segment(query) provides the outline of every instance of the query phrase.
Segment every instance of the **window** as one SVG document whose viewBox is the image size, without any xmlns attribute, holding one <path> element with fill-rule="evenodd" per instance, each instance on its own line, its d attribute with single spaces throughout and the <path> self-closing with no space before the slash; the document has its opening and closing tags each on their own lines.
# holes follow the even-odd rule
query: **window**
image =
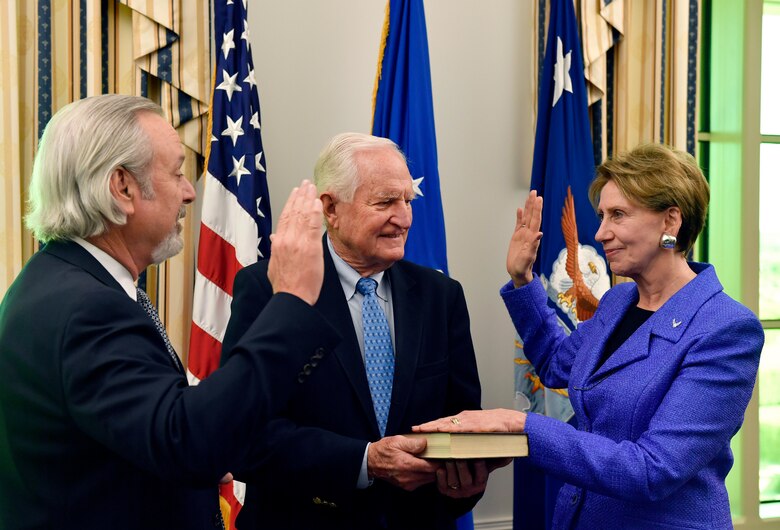
<svg viewBox="0 0 780 530">
<path fill-rule="evenodd" d="M 744 303 L 758 314 L 767 335 L 759 370 L 757 398 L 748 406 L 742 431 L 732 441 L 736 464 L 727 479 L 735 528 L 780 528 L 780 220 L 777 215 L 780 197 L 780 99 L 775 95 L 780 84 L 780 0 L 702 0 L 702 53 L 701 58 L 699 160 L 710 182 L 712 199 L 707 227 L 699 249 L 701 258 L 714 264 L 728 294 Z"/>
<path fill-rule="evenodd" d="M 761 78 L 759 202 L 759 316 L 766 331 L 766 342 L 762 355 L 759 377 L 759 490 L 760 512 L 761 517 L 780 516 L 780 222 L 777 217 L 777 201 L 780 196 L 780 102 L 776 95 L 780 80 L 780 0 L 765 1 L 763 2 L 761 42 Z"/>
</svg>

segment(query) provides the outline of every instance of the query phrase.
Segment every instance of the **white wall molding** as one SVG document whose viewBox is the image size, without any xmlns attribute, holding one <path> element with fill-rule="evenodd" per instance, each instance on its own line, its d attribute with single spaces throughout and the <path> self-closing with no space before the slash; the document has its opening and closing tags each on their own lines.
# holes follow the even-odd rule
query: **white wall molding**
<svg viewBox="0 0 780 530">
<path fill-rule="evenodd" d="M 484 521 L 475 521 L 475 530 L 512 530 L 512 518 L 498 518 Z"/>
</svg>

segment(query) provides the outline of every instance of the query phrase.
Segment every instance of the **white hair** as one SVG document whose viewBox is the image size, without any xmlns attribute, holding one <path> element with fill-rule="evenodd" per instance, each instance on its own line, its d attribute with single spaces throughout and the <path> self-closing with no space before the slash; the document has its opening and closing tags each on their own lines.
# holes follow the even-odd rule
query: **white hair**
<svg viewBox="0 0 780 530">
<path fill-rule="evenodd" d="M 122 226 L 127 220 L 110 192 L 110 177 L 117 168 L 122 167 L 135 177 L 145 198 L 153 198 L 152 182 L 145 171 L 154 153 L 148 137 L 136 118 L 140 113 L 149 112 L 162 116 L 162 109 L 150 100 L 142 97 L 112 94 L 96 96 L 76 101 L 60 109 L 49 122 L 40 141 L 33 168 L 30 187 L 29 210 L 26 221 L 28 227 L 39 241 L 68 240 L 78 237 L 85 238 L 99 235 L 105 232 L 109 223 Z"/>
<path fill-rule="evenodd" d="M 359 133 L 348 132 L 334 136 L 320 154 L 314 169 L 314 182 L 320 195 L 326 192 L 333 193 L 337 199 L 346 202 L 351 202 L 359 183 L 359 178 L 355 154 L 372 149 L 392 148 L 406 164 L 406 158 L 395 143 L 390 139 Z"/>
</svg>

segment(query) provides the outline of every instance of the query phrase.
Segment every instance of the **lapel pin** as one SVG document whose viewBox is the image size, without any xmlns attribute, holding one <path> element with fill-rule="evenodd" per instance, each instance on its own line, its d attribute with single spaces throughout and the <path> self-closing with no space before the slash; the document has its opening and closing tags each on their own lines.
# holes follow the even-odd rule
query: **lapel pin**
<svg viewBox="0 0 780 530">
<path fill-rule="evenodd" d="M 673 317 L 672 323 L 672 327 L 675 328 L 679 326 L 682 322 L 677 320 L 674 318 Z"/>
</svg>

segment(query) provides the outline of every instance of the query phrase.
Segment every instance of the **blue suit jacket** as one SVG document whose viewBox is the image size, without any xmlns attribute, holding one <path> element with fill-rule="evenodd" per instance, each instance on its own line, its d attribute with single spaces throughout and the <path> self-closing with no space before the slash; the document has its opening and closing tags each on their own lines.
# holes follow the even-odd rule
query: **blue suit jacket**
<svg viewBox="0 0 780 530">
<path fill-rule="evenodd" d="M 135 303 L 98 261 L 77 243 L 51 243 L 34 255 L 7 292 L 0 310 L 0 529 L 198 529 L 215 528 L 218 481 L 226 472 L 258 459 L 260 426 L 285 403 L 297 384 L 304 363 L 335 345 L 339 337 L 312 307 L 290 295 L 275 296 L 239 342 L 231 362 L 195 387 L 189 387 L 184 374 L 175 367 L 155 326 L 139 304 Z"/>
<path fill-rule="evenodd" d="M 318 368 L 318 377 L 299 389 L 280 417 L 268 424 L 264 447 L 268 457 L 248 477 L 246 503 L 239 516 L 239 528 L 368 530 L 376 528 L 419 529 L 455 529 L 455 517 L 469 510 L 478 498 L 456 501 L 440 495 L 432 483 L 409 493 L 379 480 L 363 491 L 356 488 L 366 443 L 380 438 L 361 353 L 345 296 L 324 238 L 325 280 L 316 307 L 345 338 Z M 393 391 L 386 435 L 409 433 L 412 425 L 480 406 L 480 387 L 463 289 L 458 283 L 439 272 L 400 260 L 385 272 L 390 276 L 394 308 L 396 357 Z M 222 343 L 227 353 L 236 338 L 266 305 L 272 293 L 267 277 L 267 261 L 245 268 L 236 275 L 231 319 Z"/>
<path fill-rule="evenodd" d="M 686 528 L 719 529 L 732 527 L 728 498 L 724 480 L 734 462 L 729 443 L 739 428 L 752 393 L 763 343 L 763 329 L 751 311 L 726 295 L 711 265 L 690 263 L 697 276 L 672 297 L 596 370 L 604 345 L 629 307 L 639 300 L 635 283 L 621 283 L 605 293 L 595 314 L 567 338 L 547 305 L 547 296 L 539 279 L 517 290 L 505 285 L 501 293 L 530 359 L 545 385 L 555 388 L 567 387 L 579 425 L 578 430 L 554 419 L 530 413 L 527 419 L 531 461 L 566 482 L 558 495 L 553 528 Z"/>
</svg>

